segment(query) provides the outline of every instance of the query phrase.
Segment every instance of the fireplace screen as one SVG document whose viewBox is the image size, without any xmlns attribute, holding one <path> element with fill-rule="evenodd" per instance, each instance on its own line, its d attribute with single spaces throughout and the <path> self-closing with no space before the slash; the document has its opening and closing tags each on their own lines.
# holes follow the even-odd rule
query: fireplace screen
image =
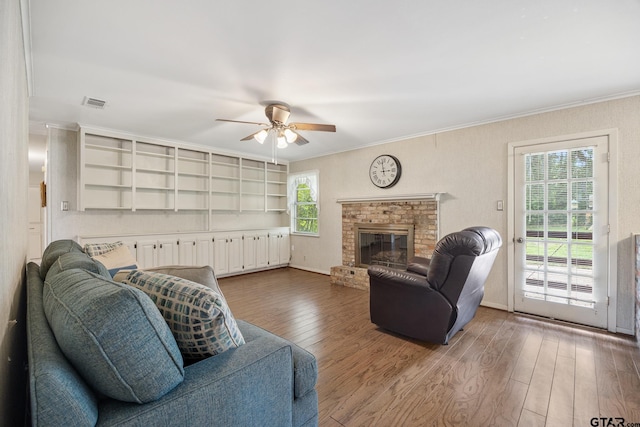
<svg viewBox="0 0 640 427">
<path fill-rule="evenodd" d="M 414 247 L 413 243 L 414 225 L 399 224 L 388 225 L 378 224 L 355 224 L 355 247 L 356 251 L 355 258 L 356 266 L 362 267 L 366 267 L 370 265 L 381 265 L 405 270 L 408 260 L 414 256 Z"/>
</svg>

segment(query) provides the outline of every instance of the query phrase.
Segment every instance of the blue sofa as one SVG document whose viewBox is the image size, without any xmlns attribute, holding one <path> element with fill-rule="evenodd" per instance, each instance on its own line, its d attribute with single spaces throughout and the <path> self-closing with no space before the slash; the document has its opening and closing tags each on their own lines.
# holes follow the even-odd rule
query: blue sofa
<svg viewBox="0 0 640 427">
<path fill-rule="evenodd" d="M 77 243 L 70 240 L 53 242 L 45 251 L 41 265 L 29 263 L 27 267 L 27 319 L 30 401 L 32 426 L 88 425 L 109 426 L 312 426 L 318 425 L 318 400 L 316 391 L 317 365 L 313 355 L 292 343 L 247 322 L 236 320 L 245 340 L 244 344 L 213 356 L 182 366 L 182 359 L 175 355 L 171 334 L 163 337 L 162 352 L 170 355 L 162 362 L 155 362 L 155 353 L 149 353 L 145 344 L 125 356 L 131 359 L 119 362 L 145 371 L 141 381 L 160 381 L 160 395 L 150 395 L 142 399 L 145 404 L 111 398 L 91 386 L 78 366 L 85 354 L 80 350 L 71 360 L 64 353 L 57 339 L 45 313 L 45 280 L 60 283 L 78 282 L 79 287 L 95 281 L 123 286 L 112 281 L 102 265 L 85 269 L 70 265 L 60 267 L 59 257 L 71 252 L 79 254 L 74 259 L 88 258 Z M 191 280 L 194 276 L 192 269 L 176 268 L 168 271 Z M 119 307 L 110 307 L 115 322 L 122 313 Z M 218 287 L 212 270 L 208 267 L 211 279 L 207 286 Z M 141 306 L 148 307 L 147 300 L 135 293 Z"/>
</svg>

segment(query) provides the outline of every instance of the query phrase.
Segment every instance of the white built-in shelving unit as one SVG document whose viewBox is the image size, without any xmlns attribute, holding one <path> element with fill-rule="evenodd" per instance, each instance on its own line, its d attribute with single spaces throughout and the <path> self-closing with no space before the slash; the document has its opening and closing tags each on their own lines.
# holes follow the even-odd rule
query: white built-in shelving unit
<svg viewBox="0 0 640 427">
<path fill-rule="evenodd" d="M 287 181 L 288 165 L 215 152 L 162 141 L 156 141 L 107 131 L 81 127 L 79 134 L 79 210 L 123 210 L 140 211 L 147 210 L 225 212 L 285 212 L 287 205 Z"/>
</svg>

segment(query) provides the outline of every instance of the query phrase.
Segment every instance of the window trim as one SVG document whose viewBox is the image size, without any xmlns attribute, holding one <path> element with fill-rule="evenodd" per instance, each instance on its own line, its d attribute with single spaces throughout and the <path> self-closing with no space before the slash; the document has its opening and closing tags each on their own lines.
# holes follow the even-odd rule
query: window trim
<svg viewBox="0 0 640 427">
<path fill-rule="evenodd" d="M 319 237 L 320 233 L 320 210 L 319 171 L 317 170 L 309 170 L 288 175 L 288 211 L 290 218 L 290 233 L 294 235 L 314 237 Z M 303 182 L 297 182 L 306 179 L 311 191 L 314 202 L 303 202 L 306 204 L 315 204 L 317 212 L 317 232 L 306 232 L 296 230 L 296 211 L 298 186 Z"/>
</svg>

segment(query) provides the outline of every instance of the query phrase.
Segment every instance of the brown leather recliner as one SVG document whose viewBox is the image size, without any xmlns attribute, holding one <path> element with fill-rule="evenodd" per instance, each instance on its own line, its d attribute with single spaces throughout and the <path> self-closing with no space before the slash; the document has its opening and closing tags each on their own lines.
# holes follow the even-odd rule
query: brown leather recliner
<svg viewBox="0 0 640 427">
<path fill-rule="evenodd" d="M 431 260 L 418 257 L 412 259 L 405 271 L 375 265 L 368 268 L 370 279 L 370 311 L 371 321 L 382 328 L 416 339 L 436 343 L 447 344 L 451 337 L 468 323 L 474 316 L 484 294 L 484 285 L 502 243 L 499 232 L 487 227 L 472 227 L 447 235 L 438 242 Z"/>
</svg>

